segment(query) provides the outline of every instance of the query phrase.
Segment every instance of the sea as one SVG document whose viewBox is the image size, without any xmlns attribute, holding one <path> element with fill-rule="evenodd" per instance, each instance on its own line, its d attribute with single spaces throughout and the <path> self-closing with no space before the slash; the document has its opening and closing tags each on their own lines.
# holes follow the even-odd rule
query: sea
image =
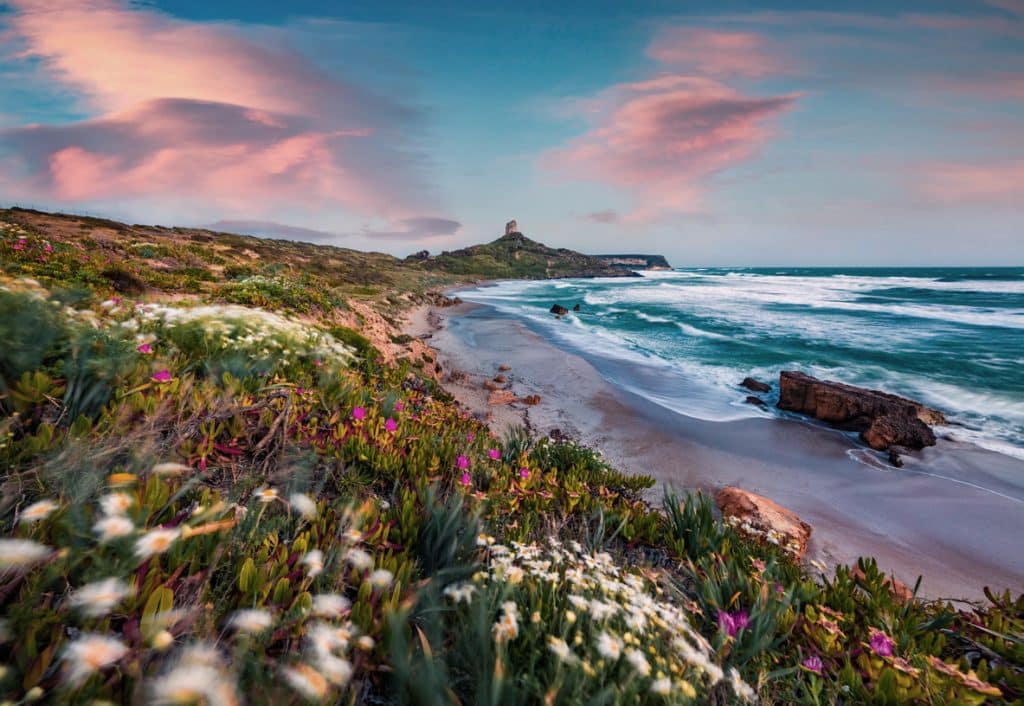
<svg viewBox="0 0 1024 706">
<path fill-rule="evenodd" d="M 641 277 L 497 282 L 460 290 L 458 296 L 521 322 L 552 343 L 587 359 L 610 383 L 682 415 L 716 421 L 787 414 L 776 410 L 779 371 L 791 370 L 910 397 L 942 410 L 951 422 L 939 434 L 1024 459 L 1024 268 L 898 268 L 876 269 L 785 268 L 698 268 L 643 272 Z M 772 392 L 762 395 L 768 406 L 760 408 L 745 401 L 750 392 L 737 384 L 748 375 L 772 384 Z M 553 303 L 580 310 L 559 318 L 549 313 Z"/>
</svg>

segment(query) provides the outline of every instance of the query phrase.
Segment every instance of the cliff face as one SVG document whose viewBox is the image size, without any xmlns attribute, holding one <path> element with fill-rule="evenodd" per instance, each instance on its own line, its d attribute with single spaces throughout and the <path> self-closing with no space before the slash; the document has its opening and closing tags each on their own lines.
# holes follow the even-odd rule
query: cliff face
<svg viewBox="0 0 1024 706">
<path fill-rule="evenodd" d="M 635 270 L 639 269 L 648 270 L 668 270 L 672 269 L 665 257 L 661 255 L 635 254 L 605 254 L 592 256 L 613 268 Z"/>
<path fill-rule="evenodd" d="M 452 251 L 446 251 L 423 262 L 424 267 L 457 275 L 475 276 L 490 279 L 504 279 L 509 278 L 534 279 L 577 277 L 613 277 L 636 276 L 632 269 L 624 266 L 614 266 L 601 259 L 564 248 L 552 248 L 528 238 L 520 232 L 511 232 L 492 242 Z"/>
</svg>

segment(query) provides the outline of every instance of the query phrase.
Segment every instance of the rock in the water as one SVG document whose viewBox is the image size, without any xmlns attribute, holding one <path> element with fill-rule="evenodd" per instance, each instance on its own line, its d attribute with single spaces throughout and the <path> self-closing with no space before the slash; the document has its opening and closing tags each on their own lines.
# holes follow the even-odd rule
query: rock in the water
<svg viewBox="0 0 1024 706">
<path fill-rule="evenodd" d="M 488 397 L 488 404 L 492 406 L 505 405 L 510 404 L 516 401 L 516 398 L 513 392 L 509 390 L 493 390 Z"/>
<path fill-rule="evenodd" d="M 888 459 L 890 464 L 895 467 L 899 468 L 903 466 L 902 454 L 907 450 L 899 446 L 891 446 L 888 450 Z"/>
<path fill-rule="evenodd" d="M 776 544 L 798 561 L 804 557 L 812 531 L 811 526 L 801 520 L 796 514 L 765 497 L 739 488 L 730 486 L 719 491 L 716 497 L 716 502 L 726 521 L 740 532 L 755 539 Z"/>
<path fill-rule="evenodd" d="M 489 391 L 493 391 L 497 390 L 501 387 L 500 384 L 493 380 L 485 380 L 482 386 Z"/>
<path fill-rule="evenodd" d="M 537 394 L 531 394 L 519 399 L 519 401 L 527 405 L 533 406 L 539 404 L 541 400 L 541 396 Z"/>
<path fill-rule="evenodd" d="M 498 367 L 499 371 L 504 372 L 511 370 L 511 366 L 510 366 L 506 364 L 503 364 Z"/>
<path fill-rule="evenodd" d="M 772 389 L 769 384 L 757 380 L 751 377 L 745 377 L 740 385 L 752 391 L 764 393 L 764 392 L 768 392 Z"/>
<path fill-rule="evenodd" d="M 507 381 L 506 375 L 500 374 L 493 378 L 494 382 L 501 384 L 505 384 Z"/>
<path fill-rule="evenodd" d="M 758 397 L 752 395 L 748 395 L 745 399 L 746 403 L 755 405 L 761 407 L 765 407 L 766 405 L 765 401 Z"/>
<path fill-rule="evenodd" d="M 556 304 L 550 308 L 550 313 L 560 316 L 564 315 L 568 313 L 568 309 L 560 305 Z"/>
<path fill-rule="evenodd" d="M 581 310 L 581 306 L 578 302 L 577 304 L 575 304 L 572 310 L 575 312 L 579 312 Z"/>
<path fill-rule="evenodd" d="M 831 381 L 823 381 L 796 371 L 783 371 L 780 375 L 780 396 L 778 408 L 802 413 L 834 425 L 842 429 L 860 432 L 861 438 L 873 448 L 883 450 L 895 444 L 917 450 L 935 444 L 935 436 L 928 424 L 941 424 L 946 421 L 941 413 L 912 400 L 887 393 L 853 386 Z"/>
</svg>

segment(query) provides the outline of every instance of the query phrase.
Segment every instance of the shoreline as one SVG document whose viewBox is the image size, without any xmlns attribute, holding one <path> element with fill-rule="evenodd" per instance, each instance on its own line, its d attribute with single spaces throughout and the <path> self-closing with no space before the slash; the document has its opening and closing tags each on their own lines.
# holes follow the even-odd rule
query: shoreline
<svg viewBox="0 0 1024 706">
<path fill-rule="evenodd" d="M 939 445 L 905 458 L 904 469 L 890 468 L 845 434 L 809 421 L 765 417 L 711 423 L 677 414 L 607 382 L 589 362 L 544 340 L 524 325 L 483 305 L 465 303 L 442 309 L 427 305 L 409 310 L 405 331 L 433 349 L 443 369 L 444 387 L 471 413 L 487 422 L 498 435 L 518 423 L 543 436 L 555 429 L 600 451 L 620 471 L 652 475 L 657 482 L 647 499 L 658 504 L 664 488 L 715 490 L 730 484 L 764 495 L 797 513 L 814 528 L 807 557 L 829 565 L 854 564 L 858 556 L 874 556 L 882 569 L 911 586 L 922 575 L 920 595 L 931 598 L 981 598 L 983 587 L 1019 589 L 1024 582 L 1024 558 L 1014 538 L 1024 531 L 1024 462 L 973 446 L 940 440 Z M 516 396 L 540 394 L 540 404 L 489 405 L 483 381 L 497 375 L 502 364 Z"/>
</svg>

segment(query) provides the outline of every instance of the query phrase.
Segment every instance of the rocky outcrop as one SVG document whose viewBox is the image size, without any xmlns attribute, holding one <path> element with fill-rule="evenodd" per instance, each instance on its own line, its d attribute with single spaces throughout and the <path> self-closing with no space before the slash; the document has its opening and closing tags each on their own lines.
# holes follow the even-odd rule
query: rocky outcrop
<svg viewBox="0 0 1024 706">
<path fill-rule="evenodd" d="M 550 308 L 549 312 L 558 316 L 562 316 L 568 314 L 569 310 L 563 306 L 556 304 Z"/>
<path fill-rule="evenodd" d="M 747 377 L 739 384 L 743 387 L 752 391 L 764 393 L 764 392 L 768 392 L 772 389 L 769 384 L 762 382 L 751 377 Z"/>
<path fill-rule="evenodd" d="M 721 511 L 726 522 L 732 526 L 739 532 L 758 541 L 765 541 L 777 545 L 796 560 L 800 560 L 805 556 L 813 527 L 802 521 L 796 514 L 765 497 L 737 487 L 729 486 L 719 491 L 716 496 L 716 503 Z"/>
<path fill-rule="evenodd" d="M 846 430 L 859 432 L 862 440 L 875 449 L 882 450 L 897 445 L 912 449 L 918 449 L 935 444 L 935 435 L 929 425 L 946 423 L 942 414 L 915 401 L 884 392 L 857 387 L 833 381 L 824 381 L 797 371 L 783 371 L 780 375 L 780 398 L 778 404 L 780 409 L 802 413 Z"/>
<path fill-rule="evenodd" d="M 745 399 L 745 403 L 755 405 L 761 407 L 765 407 L 766 405 L 765 401 L 758 397 L 753 395 L 748 395 Z"/>
<path fill-rule="evenodd" d="M 633 269 L 654 270 L 670 270 L 671 267 L 664 256 L 660 255 L 638 254 L 605 254 L 593 256 L 613 268 L 635 270 Z"/>
<path fill-rule="evenodd" d="M 487 401 L 490 406 L 508 405 L 518 400 L 512 391 L 506 389 L 493 390 L 489 395 Z"/>
<path fill-rule="evenodd" d="M 519 228 L 516 220 L 514 219 L 506 223 L 505 230 L 505 235 L 509 235 L 519 232 Z"/>
</svg>

